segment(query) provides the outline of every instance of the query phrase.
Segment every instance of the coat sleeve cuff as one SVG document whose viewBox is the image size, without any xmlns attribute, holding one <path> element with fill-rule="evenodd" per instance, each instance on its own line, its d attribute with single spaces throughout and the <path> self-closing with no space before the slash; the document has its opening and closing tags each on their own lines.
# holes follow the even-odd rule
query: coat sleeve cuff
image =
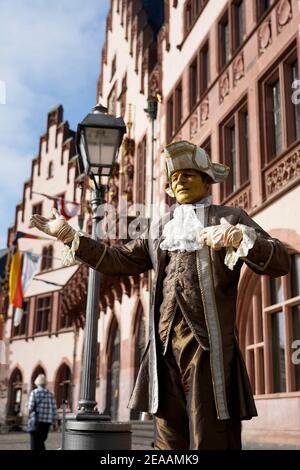
<svg viewBox="0 0 300 470">
<path fill-rule="evenodd" d="M 81 236 L 85 236 L 87 235 L 82 232 L 78 231 L 76 231 L 73 239 L 70 243 L 65 245 L 62 254 L 62 265 L 64 266 L 68 266 L 73 265 L 76 261 L 75 257 L 75 253 L 79 246 L 80 242 L 80 238 Z"/>
<path fill-rule="evenodd" d="M 227 267 L 231 270 L 233 270 L 235 266 L 239 259 L 247 257 L 249 251 L 254 245 L 257 238 L 257 234 L 254 228 L 241 224 L 237 224 L 236 227 L 240 229 L 243 233 L 243 237 L 237 250 L 231 247 L 226 247 L 226 253 L 224 262 Z"/>
<path fill-rule="evenodd" d="M 264 260 L 260 259 L 259 263 L 257 263 L 247 257 L 243 258 L 244 261 L 252 268 L 263 273 L 267 268 L 271 261 L 274 253 L 274 242 L 270 239 L 263 239 L 262 242 L 266 245 L 264 251 L 265 254 L 266 252 L 266 256 L 264 256 Z"/>
</svg>

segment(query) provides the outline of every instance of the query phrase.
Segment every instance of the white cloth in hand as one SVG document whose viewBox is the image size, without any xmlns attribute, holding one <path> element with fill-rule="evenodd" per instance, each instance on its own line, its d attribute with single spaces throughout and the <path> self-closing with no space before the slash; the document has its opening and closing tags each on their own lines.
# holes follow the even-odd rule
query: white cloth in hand
<svg viewBox="0 0 300 470">
<path fill-rule="evenodd" d="M 201 241 L 215 250 L 219 250 L 222 248 L 226 247 L 238 248 L 243 237 L 243 232 L 238 226 L 232 225 L 224 218 L 221 218 L 221 224 L 204 228 L 201 232 L 199 236 L 199 241 Z"/>
</svg>

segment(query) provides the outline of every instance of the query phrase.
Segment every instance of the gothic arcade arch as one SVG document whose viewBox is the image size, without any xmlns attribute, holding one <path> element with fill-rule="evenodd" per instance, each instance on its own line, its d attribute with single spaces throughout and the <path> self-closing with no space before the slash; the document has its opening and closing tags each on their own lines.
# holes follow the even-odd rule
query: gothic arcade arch
<svg viewBox="0 0 300 470">
<path fill-rule="evenodd" d="M 35 368 L 33 372 L 32 371 L 31 379 L 31 383 L 30 381 L 31 386 L 30 390 L 32 390 L 37 387 L 36 386 L 34 383 L 36 379 L 39 374 L 44 374 L 47 378 L 46 372 L 45 374 L 45 370 L 39 363 Z"/>
<path fill-rule="evenodd" d="M 18 416 L 21 414 L 21 410 L 23 391 L 23 376 L 21 370 L 17 367 L 15 367 L 11 374 L 9 381 L 8 394 L 8 408 L 7 412 L 8 416 Z"/>
<path fill-rule="evenodd" d="M 106 413 L 110 415 L 112 420 L 117 420 L 118 416 L 119 400 L 120 364 L 120 331 L 118 322 L 115 316 L 113 314 L 110 326 L 108 331 L 107 344 L 107 379 L 106 402 Z"/>
<path fill-rule="evenodd" d="M 55 378 L 55 383 L 54 390 L 57 407 L 60 408 L 62 405 L 63 401 L 67 401 L 67 404 L 70 409 L 72 409 L 72 376 L 71 369 L 64 361 L 58 369 Z"/>
</svg>

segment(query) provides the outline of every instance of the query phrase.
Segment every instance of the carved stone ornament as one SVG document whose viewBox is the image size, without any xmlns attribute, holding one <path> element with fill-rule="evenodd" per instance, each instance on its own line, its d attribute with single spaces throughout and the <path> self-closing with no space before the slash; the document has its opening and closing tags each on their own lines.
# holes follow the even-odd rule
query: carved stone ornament
<svg viewBox="0 0 300 470">
<path fill-rule="evenodd" d="M 299 149 L 291 155 L 287 156 L 282 160 L 266 174 L 265 179 L 267 196 L 275 193 L 283 187 L 287 185 L 290 181 L 300 176 L 300 149 Z"/>
<path fill-rule="evenodd" d="M 271 42 L 272 38 L 271 31 L 271 25 L 270 20 L 266 20 L 260 28 L 258 33 L 259 43 L 259 53 L 264 52 L 264 51 L 268 46 Z"/>
<path fill-rule="evenodd" d="M 198 129 L 198 111 L 197 111 L 191 116 L 190 121 L 190 138 L 191 138 L 197 133 Z"/>
<path fill-rule="evenodd" d="M 111 178 L 109 185 L 108 198 L 108 202 L 116 207 L 118 206 L 119 187 L 118 186 L 118 177 L 114 176 L 116 177 Z"/>
<path fill-rule="evenodd" d="M 277 22 L 277 28 L 279 33 L 282 29 L 284 25 L 285 25 L 291 20 L 292 16 L 292 9 L 290 0 L 281 0 L 277 8 L 276 12 Z"/>
<path fill-rule="evenodd" d="M 209 101 L 207 97 L 201 104 L 200 107 L 200 119 L 201 125 L 206 121 L 208 120 L 209 116 Z"/>
<path fill-rule="evenodd" d="M 223 77 L 221 77 L 219 84 L 219 89 L 220 103 L 222 103 L 223 102 L 225 97 L 229 94 L 230 90 L 229 74 L 228 70 Z"/>
<path fill-rule="evenodd" d="M 124 175 L 124 186 L 123 193 L 127 198 L 127 200 L 129 207 L 133 204 L 133 187 L 134 167 L 133 158 L 135 150 L 135 143 L 133 139 L 126 137 L 123 143 L 122 156 Z"/>
<path fill-rule="evenodd" d="M 160 72 L 159 67 L 157 64 L 151 73 L 151 74 L 149 78 L 148 88 L 150 97 L 151 96 L 156 96 L 157 93 L 160 93 Z"/>
<path fill-rule="evenodd" d="M 227 204 L 232 207 L 237 207 L 241 208 L 245 210 L 249 210 L 251 207 L 251 191 L 250 187 L 249 187 L 237 195 L 232 201 Z"/>
<path fill-rule="evenodd" d="M 233 67 L 233 80 L 234 86 L 244 75 L 244 63 L 243 54 L 240 54 L 236 59 L 234 62 Z"/>
</svg>

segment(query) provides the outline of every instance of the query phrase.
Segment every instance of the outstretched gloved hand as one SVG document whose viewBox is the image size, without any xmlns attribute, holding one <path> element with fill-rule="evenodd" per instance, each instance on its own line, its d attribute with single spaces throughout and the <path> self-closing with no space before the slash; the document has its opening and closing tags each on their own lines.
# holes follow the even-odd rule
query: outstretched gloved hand
<svg viewBox="0 0 300 470">
<path fill-rule="evenodd" d="M 71 227 L 63 216 L 59 213 L 57 209 L 52 209 L 53 214 L 54 218 L 50 220 L 37 214 L 32 215 L 30 221 L 29 228 L 35 227 L 48 235 L 55 237 L 64 243 L 70 243 L 74 238 L 76 231 Z"/>
<path fill-rule="evenodd" d="M 202 230 L 199 237 L 199 242 L 204 243 L 209 246 L 215 250 L 219 250 L 224 247 L 238 248 L 243 238 L 243 234 L 242 230 L 235 226 L 228 223 L 225 218 L 221 218 L 221 224 L 219 225 L 207 227 Z"/>
</svg>

